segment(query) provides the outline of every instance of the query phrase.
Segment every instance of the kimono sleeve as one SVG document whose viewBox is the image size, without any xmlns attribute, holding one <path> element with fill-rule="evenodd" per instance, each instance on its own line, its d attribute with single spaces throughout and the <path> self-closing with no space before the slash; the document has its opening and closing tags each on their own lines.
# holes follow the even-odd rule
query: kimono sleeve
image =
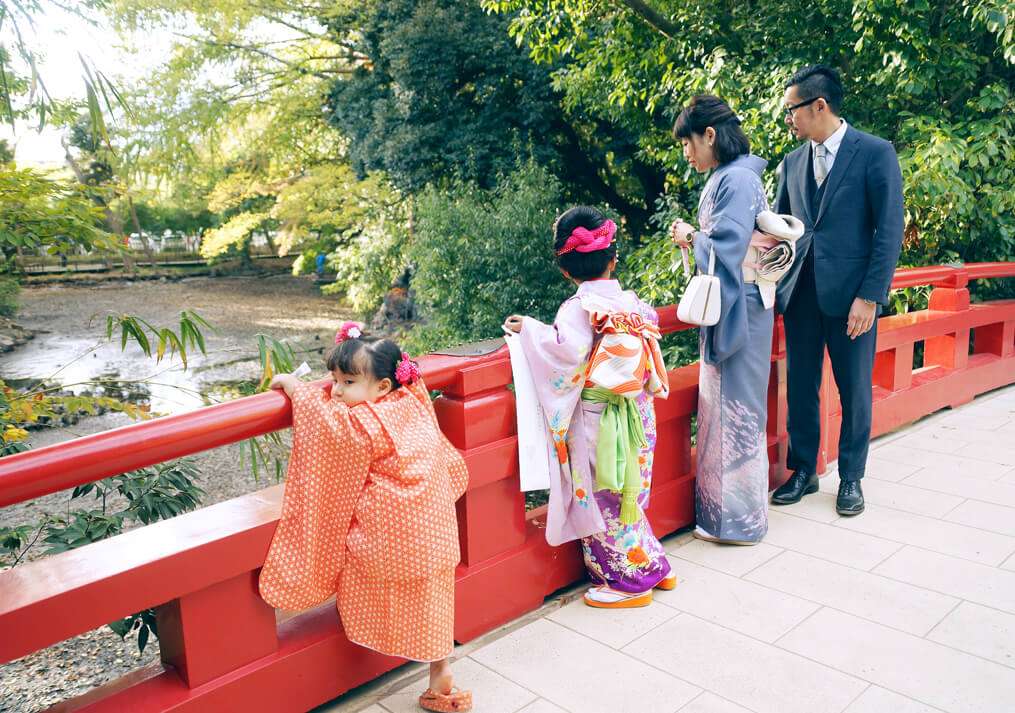
<svg viewBox="0 0 1015 713">
<path fill-rule="evenodd" d="M 711 231 L 694 233 L 694 248 L 696 263 L 702 271 L 708 267 L 710 251 L 715 251 L 715 274 L 720 280 L 721 310 L 718 323 L 711 327 L 703 327 L 704 335 L 703 357 L 710 364 L 720 363 L 737 352 L 746 342 L 748 334 L 746 301 L 742 265 L 749 247 L 757 213 L 764 206 L 759 206 L 757 197 L 760 184 L 757 177 L 744 171 L 732 170 L 722 177 L 717 189 L 711 216 Z"/>
<path fill-rule="evenodd" d="M 553 325 L 548 325 L 529 317 L 524 318 L 520 336 L 524 352 L 530 368 L 538 397 L 551 431 L 558 462 L 567 463 L 566 435 L 585 380 L 585 372 L 593 340 L 593 333 L 589 316 L 577 298 L 572 298 L 561 306 Z"/>
<path fill-rule="evenodd" d="M 298 387 L 292 397 L 293 420 L 292 447 L 280 517 L 259 580 L 261 596 L 272 606 L 292 610 L 304 609 L 318 604 L 336 593 L 338 577 L 344 563 L 348 530 L 355 506 L 365 484 L 371 460 L 372 445 L 369 437 L 350 416 L 349 408 L 337 400 L 331 400 L 319 386 L 305 384 Z"/>
<path fill-rule="evenodd" d="M 423 380 L 421 379 L 406 387 L 413 396 L 422 403 L 433 422 L 434 427 L 438 432 L 440 443 L 447 465 L 453 497 L 456 501 L 466 492 L 468 484 L 468 471 L 461 453 L 448 439 L 441 430 L 429 391 Z"/>
</svg>

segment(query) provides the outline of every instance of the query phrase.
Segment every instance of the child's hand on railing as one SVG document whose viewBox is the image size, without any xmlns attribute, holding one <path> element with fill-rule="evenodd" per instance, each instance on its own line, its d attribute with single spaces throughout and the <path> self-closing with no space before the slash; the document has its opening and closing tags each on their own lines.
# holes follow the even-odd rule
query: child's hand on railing
<svg viewBox="0 0 1015 713">
<path fill-rule="evenodd" d="M 300 382 L 298 378 L 292 374 L 279 374 L 274 376 L 269 385 L 271 389 L 282 390 L 291 398 L 296 388 Z"/>
<path fill-rule="evenodd" d="M 512 315 L 507 317 L 502 327 L 507 332 L 519 333 L 521 331 L 523 322 L 523 317 L 519 315 Z"/>
</svg>

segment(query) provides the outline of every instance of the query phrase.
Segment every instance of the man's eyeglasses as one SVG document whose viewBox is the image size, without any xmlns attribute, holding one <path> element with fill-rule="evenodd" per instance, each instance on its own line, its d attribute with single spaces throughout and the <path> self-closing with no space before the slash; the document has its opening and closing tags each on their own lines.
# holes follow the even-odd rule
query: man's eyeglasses
<svg viewBox="0 0 1015 713">
<path fill-rule="evenodd" d="M 791 117 L 794 111 L 798 109 L 811 104 L 822 98 L 821 96 L 817 96 L 810 99 L 797 103 L 797 104 L 785 107 L 784 112 L 786 116 Z"/>
</svg>

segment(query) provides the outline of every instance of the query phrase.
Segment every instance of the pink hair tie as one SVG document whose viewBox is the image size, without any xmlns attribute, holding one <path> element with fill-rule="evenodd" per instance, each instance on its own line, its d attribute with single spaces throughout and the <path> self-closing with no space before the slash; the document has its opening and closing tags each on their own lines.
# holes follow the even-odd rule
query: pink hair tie
<svg viewBox="0 0 1015 713">
<path fill-rule="evenodd" d="M 402 357 L 396 367 L 395 374 L 396 379 L 401 385 L 405 386 L 414 383 L 421 378 L 421 372 L 417 363 L 411 360 L 408 354 L 403 351 Z"/>
<path fill-rule="evenodd" d="M 340 344 L 349 339 L 359 339 L 362 335 L 363 324 L 352 321 L 345 321 L 340 327 L 335 336 L 335 344 Z"/>
<path fill-rule="evenodd" d="M 590 230 L 580 226 L 574 229 L 562 248 L 556 252 L 558 256 L 565 254 L 573 250 L 582 253 L 586 253 L 605 249 L 610 246 L 613 242 L 616 231 L 616 224 L 611 220 L 607 219 L 604 223 L 594 230 Z"/>
</svg>

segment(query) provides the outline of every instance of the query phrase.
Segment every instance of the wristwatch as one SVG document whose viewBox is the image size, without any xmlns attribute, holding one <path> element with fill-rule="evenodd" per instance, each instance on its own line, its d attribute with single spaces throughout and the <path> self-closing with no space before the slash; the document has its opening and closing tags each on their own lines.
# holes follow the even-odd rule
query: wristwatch
<svg viewBox="0 0 1015 713">
<path fill-rule="evenodd" d="M 871 307 L 875 307 L 877 304 L 877 302 L 865 298 L 861 298 L 863 302 L 867 305 Z"/>
</svg>

